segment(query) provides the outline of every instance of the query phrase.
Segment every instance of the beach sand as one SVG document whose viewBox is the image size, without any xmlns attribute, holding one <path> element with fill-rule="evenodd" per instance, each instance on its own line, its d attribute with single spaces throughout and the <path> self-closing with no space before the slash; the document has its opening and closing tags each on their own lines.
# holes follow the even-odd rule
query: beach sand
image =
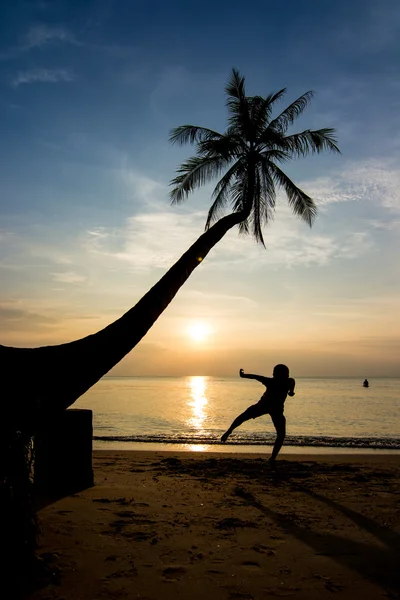
<svg viewBox="0 0 400 600">
<path fill-rule="evenodd" d="M 41 530 L 39 554 L 52 567 L 51 574 L 32 598 L 36 600 L 91 600 L 99 598 L 162 600 L 244 600 L 288 597 L 305 600 L 328 598 L 371 600 L 400 597 L 400 455 L 284 455 L 274 470 L 270 468 L 264 455 L 158 452 L 95 451 L 94 459 L 95 486 L 49 505 L 39 511 Z"/>
</svg>

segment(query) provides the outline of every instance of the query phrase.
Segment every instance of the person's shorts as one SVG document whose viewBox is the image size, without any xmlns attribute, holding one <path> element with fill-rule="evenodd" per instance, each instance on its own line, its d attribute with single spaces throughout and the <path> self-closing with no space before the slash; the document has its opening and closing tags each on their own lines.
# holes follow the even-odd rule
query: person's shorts
<svg viewBox="0 0 400 600">
<path fill-rule="evenodd" d="M 246 413 L 248 414 L 249 418 L 253 418 L 253 419 L 269 413 L 270 412 L 268 407 L 265 403 L 259 402 L 247 408 Z"/>
<path fill-rule="evenodd" d="M 264 402 L 259 402 L 249 407 L 245 412 L 248 419 L 252 418 L 254 419 L 263 415 L 269 414 L 272 420 L 274 425 L 277 430 L 285 430 L 286 424 L 286 420 L 282 410 L 272 409 Z"/>
</svg>

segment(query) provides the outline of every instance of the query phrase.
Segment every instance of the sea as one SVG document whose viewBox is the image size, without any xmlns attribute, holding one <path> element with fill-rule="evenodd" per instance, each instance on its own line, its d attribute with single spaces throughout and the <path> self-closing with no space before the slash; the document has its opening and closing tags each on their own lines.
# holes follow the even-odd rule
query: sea
<svg viewBox="0 0 400 600">
<path fill-rule="evenodd" d="M 269 453 L 275 437 L 273 425 L 268 415 L 246 422 L 234 432 L 225 444 L 220 443 L 220 437 L 238 414 L 259 400 L 265 388 L 258 382 L 237 377 L 185 376 L 181 377 L 104 377 L 74 404 L 72 408 L 87 408 L 93 410 L 93 445 L 95 449 L 166 450 L 242 453 L 246 452 Z M 378 378 L 370 380 L 370 388 L 362 388 L 362 380 L 349 378 L 296 378 L 296 396 L 286 398 L 285 413 L 287 420 L 287 436 L 282 452 L 313 453 L 366 453 L 400 453 L 400 379 Z"/>
</svg>

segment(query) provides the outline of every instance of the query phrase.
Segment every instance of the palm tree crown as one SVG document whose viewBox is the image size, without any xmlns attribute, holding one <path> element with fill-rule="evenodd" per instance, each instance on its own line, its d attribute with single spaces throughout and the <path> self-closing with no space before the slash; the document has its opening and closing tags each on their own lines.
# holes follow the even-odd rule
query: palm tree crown
<svg viewBox="0 0 400 600">
<path fill-rule="evenodd" d="M 196 188 L 223 174 L 213 191 L 213 202 L 207 217 L 206 230 L 221 217 L 228 201 L 232 206 L 233 212 L 244 214 L 239 226 L 240 232 L 253 234 L 258 242 L 264 245 L 262 226 L 267 223 L 275 209 L 276 187 L 283 187 L 294 214 L 302 218 L 311 226 L 317 212 L 315 202 L 293 182 L 281 169 L 279 165 L 290 159 L 325 150 L 340 152 L 334 136 L 335 130 L 331 128 L 305 131 L 287 135 L 287 131 L 297 117 L 302 113 L 313 97 L 313 91 L 307 91 L 276 117 L 272 118 L 273 105 L 285 95 L 286 88 L 265 97 L 245 95 L 245 78 L 234 68 L 225 90 L 229 115 L 227 128 L 224 134 L 200 126 L 182 125 L 172 130 L 170 137 L 171 143 L 196 144 L 196 155 L 186 160 L 178 169 L 178 173 L 171 183 L 174 187 L 170 193 L 172 203 L 181 203 Z"/>
</svg>

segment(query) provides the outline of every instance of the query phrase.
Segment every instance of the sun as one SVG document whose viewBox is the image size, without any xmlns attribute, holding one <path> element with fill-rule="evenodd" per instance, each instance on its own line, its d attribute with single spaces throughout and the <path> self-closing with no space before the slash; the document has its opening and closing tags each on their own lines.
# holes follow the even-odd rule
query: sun
<svg viewBox="0 0 400 600">
<path fill-rule="evenodd" d="M 211 333 L 212 329 L 210 325 L 206 322 L 202 321 L 192 321 L 187 328 L 187 333 L 191 340 L 197 343 L 203 342 L 208 338 Z"/>
</svg>

